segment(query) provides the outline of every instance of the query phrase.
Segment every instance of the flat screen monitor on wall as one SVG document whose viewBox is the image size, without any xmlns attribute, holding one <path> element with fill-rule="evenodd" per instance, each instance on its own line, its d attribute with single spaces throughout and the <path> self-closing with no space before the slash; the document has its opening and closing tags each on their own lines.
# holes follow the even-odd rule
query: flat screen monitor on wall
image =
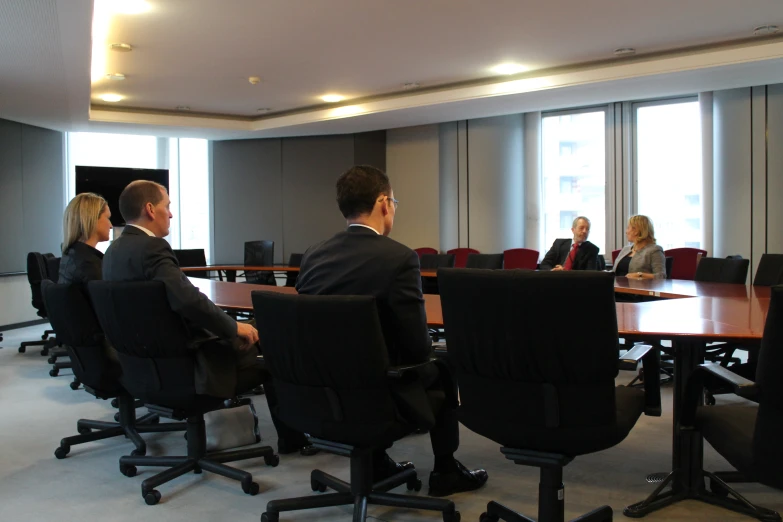
<svg viewBox="0 0 783 522">
<path fill-rule="evenodd" d="M 121 226 L 125 224 L 119 209 L 119 197 L 123 189 L 131 182 L 137 180 L 147 180 L 156 182 L 164 186 L 168 189 L 169 185 L 169 171 L 165 169 L 143 169 L 85 166 L 76 166 L 75 170 L 76 176 L 76 193 L 92 192 L 100 195 L 107 200 L 111 213 L 111 221 L 113 226 Z"/>
</svg>

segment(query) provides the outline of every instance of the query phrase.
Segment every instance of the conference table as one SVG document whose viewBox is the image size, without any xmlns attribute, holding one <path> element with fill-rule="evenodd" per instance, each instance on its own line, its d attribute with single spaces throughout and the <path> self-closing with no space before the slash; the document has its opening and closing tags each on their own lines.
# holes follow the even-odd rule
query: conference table
<svg viewBox="0 0 783 522">
<path fill-rule="evenodd" d="M 233 265 L 208 265 L 210 266 L 190 267 L 181 267 L 181 270 L 186 273 L 190 272 L 213 271 L 217 272 L 220 281 L 223 281 L 223 275 L 225 272 L 226 281 L 231 283 L 236 282 L 236 276 L 238 271 L 255 271 L 282 272 L 286 273 L 291 272 L 300 272 L 300 267 L 284 266 L 255 266 Z"/>
<path fill-rule="evenodd" d="M 758 345 L 762 337 L 771 294 L 770 288 L 716 283 L 706 283 L 678 280 L 635 280 L 619 277 L 615 279 L 615 293 L 648 296 L 659 300 L 636 303 L 617 302 L 616 307 L 619 336 L 628 342 L 671 340 L 674 363 L 672 454 L 672 470 L 651 498 L 626 508 L 626 513 L 641 516 L 675 502 L 686 499 L 700 499 L 705 486 L 702 474 L 702 438 L 695 433 L 680 429 L 680 419 L 687 377 L 702 361 L 706 343 L 726 341 L 741 342 L 747 346 Z M 296 289 L 287 287 L 230 283 L 204 279 L 190 278 L 194 285 L 221 308 L 233 311 L 252 311 L 251 291 L 263 291 L 296 294 Z M 443 327 L 443 319 L 440 296 L 424 294 L 427 322 L 430 327 Z M 671 490 L 663 491 L 663 485 L 671 484 Z"/>
</svg>

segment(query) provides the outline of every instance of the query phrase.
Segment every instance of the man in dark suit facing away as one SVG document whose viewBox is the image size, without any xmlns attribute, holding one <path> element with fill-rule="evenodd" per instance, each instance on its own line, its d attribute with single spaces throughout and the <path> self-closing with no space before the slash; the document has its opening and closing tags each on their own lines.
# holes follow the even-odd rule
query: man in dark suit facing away
<svg viewBox="0 0 783 522">
<path fill-rule="evenodd" d="M 413 250 L 387 237 L 391 231 L 398 203 L 394 196 L 388 177 L 379 169 L 368 166 L 357 166 L 350 169 L 339 178 L 336 185 L 338 207 L 349 225 L 346 230 L 308 249 L 304 255 L 296 287 L 299 293 L 315 295 L 370 295 L 375 297 L 391 365 L 415 364 L 428 361 L 432 354 L 431 340 L 427 328 L 418 257 Z M 435 426 L 429 431 L 435 460 L 429 480 L 429 495 L 444 496 L 481 487 L 487 481 L 487 473 L 482 469 L 470 471 L 453 457 L 459 445 L 459 427 L 454 406 L 445 406 L 434 412 Z M 456 393 L 446 365 L 438 369 L 431 367 L 419 375 L 422 385 L 433 390 L 442 389 L 456 401 Z M 374 473 L 377 481 L 396 472 L 412 463 L 394 463 L 384 450 L 374 455 Z M 428 403 L 419 407 L 432 408 Z"/>
<path fill-rule="evenodd" d="M 589 219 L 583 216 L 579 216 L 573 221 L 572 228 L 573 238 L 556 239 L 540 264 L 540 269 L 556 271 L 565 270 L 597 270 L 599 248 L 587 240 L 591 225 Z"/>
<path fill-rule="evenodd" d="M 203 343 L 196 357 L 195 385 L 197 393 L 223 398 L 230 398 L 260 385 L 268 377 L 258 364 L 258 332 L 253 325 L 235 321 L 213 303 L 192 284 L 181 270 L 168 242 L 162 238 L 169 234 L 171 214 L 169 197 L 165 187 L 150 181 L 134 181 L 125 188 L 119 198 L 120 211 L 127 224 L 121 236 L 109 246 L 103 260 L 103 279 L 109 281 L 161 281 L 165 286 L 168 302 L 172 310 L 183 318 L 195 340 L 217 336 L 221 341 Z M 298 450 L 309 444 L 303 434 L 289 429 L 273 415 L 272 419 L 279 435 L 278 447 L 283 446 L 284 453 Z M 266 389 L 271 412 L 275 400 L 274 391 L 268 383 Z"/>
</svg>

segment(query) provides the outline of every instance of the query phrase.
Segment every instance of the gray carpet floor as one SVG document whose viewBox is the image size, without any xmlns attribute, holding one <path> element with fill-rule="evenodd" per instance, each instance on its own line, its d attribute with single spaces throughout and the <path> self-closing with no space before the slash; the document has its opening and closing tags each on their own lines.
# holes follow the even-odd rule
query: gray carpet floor
<svg viewBox="0 0 783 522">
<path fill-rule="evenodd" d="M 128 440 L 117 438 L 73 447 L 67 459 L 57 460 L 52 454 L 62 437 L 76 434 L 76 419 L 110 420 L 115 412 L 107 401 L 97 400 L 82 390 L 70 390 L 71 372 L 65 369 L 55 379 L 48 375 L 49 366 L 37 347 L 21 355 L 16 350 L 21 341 L 39 338 L 43 326 L 7 331 L 0 350 L 0 521 L 66 521 L 89 520 L 122 521 L 154 520 L 179 521 L 257 521 L 270 499 L 312 494 L 309 483 L 309 471 L 315 467 L 347 479 L 349 462 L 344 458 L 322 453 L 312 457 L 282 456 L 278 468 L 267 468 L 261 459 L 241 462 L 237 465 L 253 474 L 262 491 L 254 497 L 243 494 L 238 483 L 212 474 L 187 475 L 159 488 L 163 498 L 157 506 L 146 506 L 140 494 L 140 482 L 155 473 L 155 468 L 140 468 L 137 477 L 127 478 L 118 472 L 118 458 L 133 449 Z M 671 390 L 664 386 L 664 415 L 659 418 L 642 417 L 626 440 L 612 449 L 578 458 L 565 468 L 566 514 L 569 519 L 606 503 L 615 510 L 615 520 L 623 520 L 622 507 L 645 498 L 655 487 L 644 480 L 649 473 L 668 470 L 671 458 Z M 531 517 L 537 516 L 538 470 L 515 465 L 502 457 L 496 444 L 462 427 L 458 458 L 469 467 L 486 467 L 490 480 L 482 490 L 453 496 L 464 521 L 477 521 L 489 500 L 497 500 Z M 649 521 L 728 521 L 752 519 L 698 502 L 686 501 L 645 517 Z M 426 482 L 433 463 L 428 435 L 413 435 L 400 441 L 389 451 L 394 459 L 414 461 L 425 486 L 420 494 L 426 494 Z M 438 514 L 371 506 L 369 515 L 378 521 L 440 521 Z M 179 433 L 145 435 L 150 455 L 184 453 L 185 442 Z M 736 487 L 752 501 L 778 511 L 783 510 L 783 493 L 751 483 Z M 281 520 L 327 521 L 351 520 L 351 509 L 344 507 L 281 515 Z M 265 443 L 276 447 L 276 438 L 263 396 L 254 398 Z M 705 450 L 705 469 L 728 470 L 726 462 L 707 446 Z M 631 374 L 622 372 L 617 383 L 629 382 Z M 405 492 L 404 485 L 394 491 Z"/>
</svg>

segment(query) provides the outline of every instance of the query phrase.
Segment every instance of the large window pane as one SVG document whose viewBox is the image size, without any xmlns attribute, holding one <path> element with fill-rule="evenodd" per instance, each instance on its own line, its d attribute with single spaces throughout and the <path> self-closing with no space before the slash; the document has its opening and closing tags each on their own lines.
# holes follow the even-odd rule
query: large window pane
<svg viewBox="0 0 783 522">
<path fill-rule="evenodd" d="M 606 212 L 605 200 L 606 186 L 605 135 L 605 110 L 593 112 L 546 116 L 542 117 L 542 164 L 545 249 L 549 247 L 555 239 L 572 237 L 571 230 L 573 219 L 581 214 L 588 217 L 592 224 L 589 239 L 605 253 Z"/>
<path fill-rule="evenodd" d="M 636 181 L 638 213 L 649 216 L 653 221 L 658 244 L 664 248 L 687 247 L 701 248 L 702 232 L 702 180 L 700 115 L 698 101 L 683 103 L 673 103 L 661 105 L 640 106 L 636 107 Z"/>
<path fill-rule="evenodd" d="M 182 249 L 199 248 L 205 249 L 207 261 L 211 258 L 209 246 L 209 191 L 208 168 L 208 141 L 201 139 L 180 139 L 179 143 L 180 219 L 181 227 L 180 241 Z"/>
</svg>

